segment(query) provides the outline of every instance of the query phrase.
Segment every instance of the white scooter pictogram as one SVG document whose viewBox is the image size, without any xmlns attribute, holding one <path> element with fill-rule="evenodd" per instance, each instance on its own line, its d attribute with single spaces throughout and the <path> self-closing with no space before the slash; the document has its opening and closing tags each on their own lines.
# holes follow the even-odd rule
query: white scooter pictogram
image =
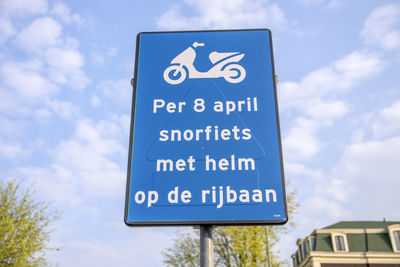
<svg viewBox="0 0 400 267">
<path fill-rule="evenodd" d="M 213 65 L 211 69 L 206 72 L 201 72 L 197 71 L 193 64 L 196 57 L 196 53 L 195 48 L 206 45 L 203 43 L 194 42 L 193 44 L 178 55 L 171 61 L 171 65 L 165 69 L 163 76 L 166 82 L 174 85 L 182 83 L 186 79 L 187 75 L 189 79 L 202 78 L 217 78 L 222 77 L 227 81 L 231 83 L 238 83 L 244 80 L 246 73 L 245 69 L 240 65 L 234 63 L 239 61 L 244 57 L 244 53 L 237 52 L 221 53 L 214 51 L 209 54 L 209 58 Z"/>
</svg>

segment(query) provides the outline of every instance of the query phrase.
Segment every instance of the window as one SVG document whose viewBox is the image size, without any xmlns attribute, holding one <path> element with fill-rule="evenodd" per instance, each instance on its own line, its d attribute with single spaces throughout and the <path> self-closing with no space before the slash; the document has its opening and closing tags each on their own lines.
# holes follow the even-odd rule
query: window
<svg viewBox="0 0 400 267">
<path fill-rule="evenodd" d="M 298 263 L 297 265 L 297 260 L 295 255 L 292 255 L 293 265 L 295 267 L 297 267 Z"/>
<path fill-rule="evenodd" d="M 304 243 L 306 254 L 310 251 L 310 247 L 309 242 L 307 239 Z"/>
<path fill-rule="evenodd" d="M 307 255 L 309 250 L 308 247 L 308 242 L 306 241 L 302 243 L 303 255 L 303 257 L 307 257 L 305 256 Z"/>
<path fill-rule="evenodd" d="M 394 252 L 400 252 L 400 224 L 394 224 L 389 226 L 388 227 L 388 232 L 392 246 Z"/>
<path fill-rule="evenodd" d="M 344 239 L 343 236 L 335 236 L 335 240 L 336 248 L 337 251 L 346 251 L 344 243 Z"/>
<path fill-rule="evenodd" d="M 299 249 L 298 251 L 297 249 L 296 256 L 298 264 L 300 264 L 302 260 L 301 257 Z"/>
<path fill-rule="evenodd" d="M 400 251 L 400 231 L 393 231 L 393 233 L 395 244 L 397 251 Z"/>
<path fill-rule="evenodd" d="M 310 237 L 309 241 L 310 247 L 310 251 L 314 251 L 315 249 L 315 237 Z"/>
<path fill-rule="evenodd" d="M 347 239 L 345 234 L 339 233 L 332 233 L 331 235 L 332 245 L 335 252 L 342 252 L 349 251 L 347 243 Z"/>
</svg>

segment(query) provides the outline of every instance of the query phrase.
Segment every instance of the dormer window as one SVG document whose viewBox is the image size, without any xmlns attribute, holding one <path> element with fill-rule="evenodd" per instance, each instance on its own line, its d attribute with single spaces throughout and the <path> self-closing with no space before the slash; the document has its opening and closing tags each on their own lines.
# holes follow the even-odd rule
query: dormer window
<svg viewBox="0 0 400 267">
<path fill-rule="evenodd" d="M 302 260 L 300 253 L 300 252 L 301 251 L 297 250 L 296 256 L 298 264 L 300 264 Z"/>
<path fill-rule="evenodd" d="M 315 249 L 315 238 L 313 235 L 311 238 L 310 236 L 309 243 L 310 247 L 310 251 L 314 251 Z"/>
<path fill-rule="evenodd" d="M 347 239 L 345 234 L 332 234 L 331 239 L 332 237 L 332 244 L 335 252 L 344 252 L 348 251 L 347 240 Z"/>
<path fill-rule="evenodd" d="M 297 259 L 295 254 L 292 255 L 293 265 L 295 267 L 299 266 L 298 265 Z"/>
<path fill-rule="evenodd" d="M 335 236 L 335 240 L 336 248 L 337 251 L 345 251 L 344 238 L 343 236 Z"/>
<path fill-rule="evenodd" d="M 388 230 L 390 238 L 392 245 L 393 251 L 396 252 L 400 252 L 400 225 L 398 224 L 394 225 L 392 225 L 388 227 Z"/>
<path fill-rule="evenodd" d="M 394 241 L 396 249 L 398 251 L 400 251 L 400 231 L 393 231 L 393 234 L 395 242 Z"/>
<path fill-rule="evenodd" d="M 308 242 L 307 240 L 302 243 L 303 253 L 304 257 L 306 257 L 307 253 L 308 255 L 309 249 Z"/>
</svg>

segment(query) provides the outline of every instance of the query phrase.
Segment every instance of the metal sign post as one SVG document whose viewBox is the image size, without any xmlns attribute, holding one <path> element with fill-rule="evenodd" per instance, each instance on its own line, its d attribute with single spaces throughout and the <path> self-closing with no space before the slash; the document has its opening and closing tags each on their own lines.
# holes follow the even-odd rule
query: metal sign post
<svg viewBox="0 0 400 267">
<path fill-rule="evenodd" d="M 209 225 L 201 225 L 200 228 L 200 267 L 213 267 L 213 236 L 212 238 L 213 230 L 213 226 Z"/>
</svg>

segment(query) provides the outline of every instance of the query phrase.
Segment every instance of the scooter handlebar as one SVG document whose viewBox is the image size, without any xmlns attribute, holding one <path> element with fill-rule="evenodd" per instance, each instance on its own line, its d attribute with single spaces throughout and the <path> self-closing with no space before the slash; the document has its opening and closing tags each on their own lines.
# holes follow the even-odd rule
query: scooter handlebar
<svg viewBox="0 0 400 267">
<path fill-rule="evenodd" d="M 195 48 L 199 46 L 205 46 L 205 44 L 203 43 L 194 42 L 193 45 L 194 49 Z"/>
</svg>

